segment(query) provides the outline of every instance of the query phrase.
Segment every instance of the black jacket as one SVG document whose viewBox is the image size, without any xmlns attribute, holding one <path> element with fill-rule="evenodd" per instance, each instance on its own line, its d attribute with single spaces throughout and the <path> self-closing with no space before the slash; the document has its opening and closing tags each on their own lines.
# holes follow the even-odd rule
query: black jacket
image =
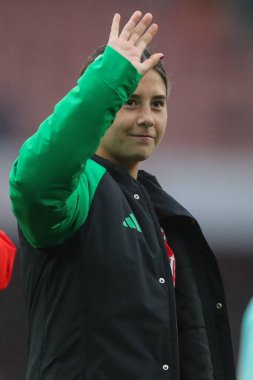
<svg viewBox="0 0 253 380">
<path fill-rule="evenodd" d="M 171 197 L 162 190 L 156 179 L 143 171 L 139 172 L 138 180 L 133 179 L 125 170 L 95 155 L 94 160 L 106 169 L 93 198 L 88 217 L 75 234 L 62 244 L 51 248 L 35 249 L 26 240 L 20 230 L 22 267 L 29 324 L 29 349 L 28 380 L 136 380 L 235 380 L 232 351 L 225 299 L 221 279 L 215 258 L 205 240 L 195 219 Z M 174 289 L 167 255 L 160 230 L 161 226 L 165 231 L 168 241 L 176 256 L 176 288 Z"/>
</svg>

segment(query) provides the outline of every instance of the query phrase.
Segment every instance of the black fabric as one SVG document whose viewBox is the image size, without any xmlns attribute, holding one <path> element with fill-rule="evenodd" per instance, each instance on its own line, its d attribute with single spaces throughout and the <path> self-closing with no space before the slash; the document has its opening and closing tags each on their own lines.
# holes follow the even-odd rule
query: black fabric
<svg viewBox="0 0 253 380">
<path fill-rule="evenodd" d="M 159 221 L 165 232 L 169 243 L 176 255 L 176 293 L 180 362 L 181 380 L 196 379 L 206 380 L 219 379 L 235 379 L 235 372 L 231 336 L 224 290 L 217 262 L 213 253 L 206 241 L 197 222 L 192 215 L 162 189 L 155 177 L 141 170 L 138 177 L 148 191 Z M 217 304 L 221 304 L 222 308 L 217 308 Z"/>
<path fill-rule="evenodd" d="M 167 228 L 168 239 L 173 250 L 178 253 L 176 261 L 176 295 L 177 313 L 180 360 L 180 369 L 181 379 L 188 379 L 214 380 L 214 373 L 207 333 L 207 328 L 203 313 L 203 308 L 197 286 L 196 279 L 194 275 L 191 262 L 188 256 L 188 250 L 186 244 L 179 234 L 175 232 L 170 233 Z"/>
<path fill-rule="evenodd" d="M 125 170 L 95 155 L 94 160 L 107 169 L 95 193 L 87 220 L 75 234 L 63 244 L 49 249 L 36 250 L 29 245 L 20 231 L 22 267 L 29 327 L 29 356 L 27 380 L 180 380 L 235 380 L 230 347 L 229 330 L 224 300 L 221 283 L 214 258 L 205 244 L 199 228 L 189 213 L 161 189 L 155 178 L 141 171 L 137 182 Z M 169 242 L 175 253 L 178 267 L 177 274 L 176 294 L 173 286 L 168 259 L 160 229 L 161 225 L 165 231 Z M 123 224 L 125 220 L 132 212 L 140 226 L 141 231 Z M 219 334 L 228 346 L 227 363 L 223 362 Z M 219 299 L 224 305 L 222 320 L 214 307 Z M 165 279 L 165 283 L 160 283 L 159 278 Z"/>
</svg>

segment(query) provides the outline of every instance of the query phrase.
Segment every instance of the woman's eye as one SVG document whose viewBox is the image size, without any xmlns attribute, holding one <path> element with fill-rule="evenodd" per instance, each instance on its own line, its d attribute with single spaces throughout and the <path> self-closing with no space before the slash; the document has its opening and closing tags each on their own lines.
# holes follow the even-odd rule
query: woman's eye
<svg viewBox="0 0 253 380">
<path fill-rule="evenodd" d="M 137 101 L 133 99 L 129 99 L 125 104 L 127 106 L 134 106 L 138 103 L 135 102 Z"/>
<path fill-rule="evenodd" d="M 160 101 L 157 101 L 153 102 L 153 107 L 158 108 L 160 108 L 164 106 L 164 101 L 158 100 Z"/>
</svg>

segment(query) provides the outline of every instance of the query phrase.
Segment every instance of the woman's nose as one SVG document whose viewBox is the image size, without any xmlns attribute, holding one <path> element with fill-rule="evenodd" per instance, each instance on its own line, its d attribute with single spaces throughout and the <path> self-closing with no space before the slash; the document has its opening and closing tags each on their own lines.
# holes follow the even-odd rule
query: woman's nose
<svg viewBox="0 0 253 380">
<path fill-rule="evenodd" d="M 146 128 L 150 127 L 154 125 L 154 120 L 152 110 L 149 108 L 151 107 L 146 107 L 142 109 L 141 108 L 139 115 L 138 114 L 137 125 L 139 126 L 146 127 Z"/>
</svg>

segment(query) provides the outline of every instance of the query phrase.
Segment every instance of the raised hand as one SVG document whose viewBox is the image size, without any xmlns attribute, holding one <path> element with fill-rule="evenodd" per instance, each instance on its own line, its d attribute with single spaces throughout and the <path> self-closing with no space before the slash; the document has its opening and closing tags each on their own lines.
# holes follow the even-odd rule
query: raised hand
<svg viewBox="0 0 253 380">
<path fill-rule="evenodd" d="M 159 53 L 154 54 L 143 62 L 140 62 L 141 56 L 145 49 L 152 40 L 156 34 L 158 29 L 158 24 L 152 23 L 153 15 L 147 12 L 143 17 L 141 11 L 135 11 L 123 28 L 121 32 L 119 31 L 120 25 L 120 15 L 115 13 L 112 23 L 108 44 L 110 46 L 132 63 L 140 74 L 144 74 L 155 66 L 163 56 L 163 54 Z"/>
</svg>

